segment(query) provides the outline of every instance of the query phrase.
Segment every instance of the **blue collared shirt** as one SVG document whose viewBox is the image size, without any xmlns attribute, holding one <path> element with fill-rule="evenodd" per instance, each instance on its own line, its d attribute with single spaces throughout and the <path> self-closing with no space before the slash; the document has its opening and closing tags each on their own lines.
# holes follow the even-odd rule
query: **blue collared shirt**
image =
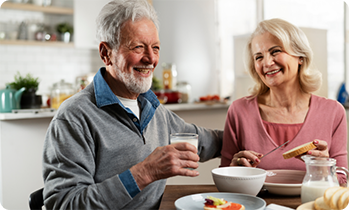
<svg viewBox="0 0 349 210">
<path fill-rule="evenodd" d="M 95 90 L 95 95 L 97 106 L 100 108 L 108 105 L 115 104 L 119 104 L 127 113 L 130 118 L 136 126 L 142 135 L 145 128 L 149 123 L 154 115 L 156 109 L 160 104 L 155 94 L 150 90 L 145 93 L 139 95 L 137 99 L 140 104 L 141 116 L 139 120 L 133 112 L 129 108 L 125 107 L 115 95 L 110 88 L 106 81 L 104 80 L 103 75 L 105 74 L 106 70 L 103 66 L 95 76 L 93 81 Z M 140 191 L 138 186 L 129 169 L 119 175 L 120 179 L 129 193 L 131 197 L 136 196 Z"/>
</svg>

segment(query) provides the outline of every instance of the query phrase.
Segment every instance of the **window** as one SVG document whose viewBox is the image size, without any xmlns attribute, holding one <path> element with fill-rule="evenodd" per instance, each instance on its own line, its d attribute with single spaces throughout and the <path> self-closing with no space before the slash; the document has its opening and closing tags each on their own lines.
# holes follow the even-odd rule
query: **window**
<svg viewBox="0 0 349 210">
<path fill-rule="evenodd" d="M 337 93 L 342 82 L 344 82 L 344 72 L 345 68 L 344 55 L 344 0 L 309 0 L 305 1 L 301 0 L 264 0 L 264 18 L 267 19 L 278 17 L 286 20 L 300 27 L 323 29 L 327 30 L 327 75 L 323 75 L 323 80 L 327 79 L 328 87 L 328 98 L 337 99 Z M 314 54 L 319 53 L 313 49 Z"/>
<path fill-rule="evenodd" d="M 286 20 L 299 27 L 304 28 L 311 28 L 327 30 L 327 74 L 322 78 L 327 82 L 328 98 L 337 99 L 337 93 L 341 83 L 344 82 L 345 69 L 344 50 L 345 52 L 344 27 L 344 0 L 281 0 L 265 0 L 261 1 L 257 0 L 217 0 L 217 7 L 219 35 L 219 54 L 220 59 L 219 64 L 221 82 L 220 89 L 221 95 L 236 95 L 237 89 L 249 89 L 236 84 L 237 79 L 241 82 L 244 78 L 236 74 L 241 69 L 233 69 L 237 62 L 243 62 L 239 59 L 233 59 L 239 57 L 237 53 L 241 52 L 240 48 L 234 55 L 234 47 L 234 37 L 244 36 L 253 32 L 257 24 L 257 17 L 264 16 L 264 19 L 279 18 Z M 313 49 L 315 54 L 322 52 L 317 52 Z M 263 4 L 256 4 L 261 2 Z"/>
<path fill-rule="evenodd" d="M 234 36 L 245 35 L 251 33 L 255 29 L 256 25 L 256 0 L 217 0 L 217 13 L 219 37 L 219 57 L 220 57 L 218 70 L 219 68 L 220 70 L 219 74 L 220 78 L 220 94 L 223 96 L 230 96 L 234 95 L 235 86 L 234 59 L 234 44 L 233 40 Z"/>
</svg>

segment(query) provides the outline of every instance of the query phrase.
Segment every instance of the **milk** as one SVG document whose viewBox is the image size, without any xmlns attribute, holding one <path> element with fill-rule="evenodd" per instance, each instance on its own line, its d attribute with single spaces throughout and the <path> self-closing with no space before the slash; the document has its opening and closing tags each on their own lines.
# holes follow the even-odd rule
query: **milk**
<svg viewBox="0 0 349 210">
<path fill-rule="evenodd" d="M 174 139 L 171 139 L 171 144 L 177 144 L 175 143 L 185 142 L 189 143 L 193 145 L 197 148 L 198 148 L 198 139 L 192 138 L 194 139 L 187 139 L 189 138 L 183 139 L 178 138 Z"/>
<path fill-rule="evenodd" d="M 312 182 L 303 183 L 302 187 L 301 188 L 301 202 L 304 203 L 312 201 L 315 201 L 316 198 L 323 196 L 326 189 L 333 186 L 339 186 L 339 185 L 332 182 L 320 181 L 310 181 Z"/>
</svg>

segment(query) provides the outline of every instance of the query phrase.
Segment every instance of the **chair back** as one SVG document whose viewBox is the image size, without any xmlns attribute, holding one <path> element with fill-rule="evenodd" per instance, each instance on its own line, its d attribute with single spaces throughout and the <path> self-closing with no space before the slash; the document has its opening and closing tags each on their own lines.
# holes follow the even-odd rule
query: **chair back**
<svg viewBox="0 0 349 210">
<path fill-rule="evenodd" d="M 42 210 L 42 206 L 44 205 L 43 192 L 43 188 L 42 188 L 40 189 L 39 189 L 30 194 L 29 199 L 29 204 L 30 210 Z"/>
</svg>

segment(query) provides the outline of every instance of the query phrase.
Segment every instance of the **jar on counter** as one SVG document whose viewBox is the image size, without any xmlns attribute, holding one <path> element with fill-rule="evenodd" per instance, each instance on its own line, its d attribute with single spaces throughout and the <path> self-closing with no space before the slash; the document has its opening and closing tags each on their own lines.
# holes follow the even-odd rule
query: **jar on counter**
<svg viewBox="0 0 349 210">
<path fill-rule="evenodd" d="M 191 88 L 190 84 L 184 81 L 182 81 L 177 83 L 177 89 L 181 94 L 181 103 L 187 103 L 191 102 Z"/>
<path fill-rule="evenodd" d="M 62 80 L 59 82 L 54 84 L 51 90 L 50 101 L 50 107 L 56 109 L 58 109 L 62 102 L 76 93 L 73 84 L 69 83 L 67 83 L 63 80 Z"/>
<path fill-rule="evenodd" d="M 177 78 L 177 74 L 176 67 L 174 64 L 168 63 L 164 63 L 162 64 L 163 72 L 163 86 L 165 90 L 175 90 L 176 88 Z"/>
</svg>

